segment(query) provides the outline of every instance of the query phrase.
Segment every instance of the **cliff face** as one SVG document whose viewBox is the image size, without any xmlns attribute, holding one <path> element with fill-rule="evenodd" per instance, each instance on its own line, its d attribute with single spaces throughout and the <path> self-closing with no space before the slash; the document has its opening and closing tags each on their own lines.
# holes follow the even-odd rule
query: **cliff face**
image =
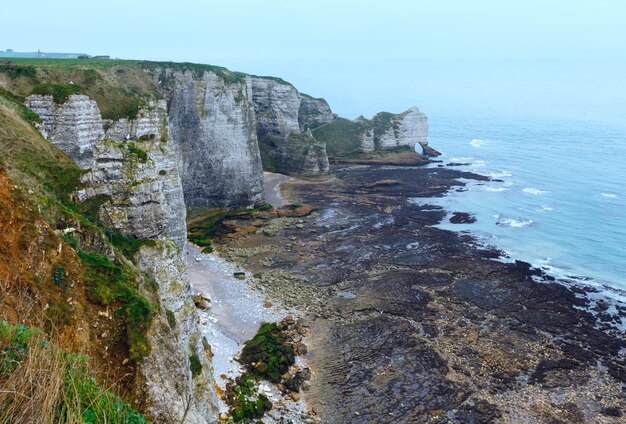
<svg viewBox="0 0 626 424">
<path fill-rule="evenodd" d="M 140 111 L 136 120 L 125 119 L 107 123 L 108 128 L 105 133 L 103 120 L 96 113 L 98 108 L 82 96 L 73 95 L 64 105 L 56 105 L 41 96 L 32 96 L 26 101 L 42 118 L 47 135 L 56 134 L 50 140 L 75 160 L 91 157 L 90 170 L 82 178 L 84 186 L 78 194 L 81 201 L 93 200 L 101 204 L 98 218 L 110 228 L 144 241 L 133 259 L 140 270 L 146 272 L 157 284 L 156 300 L 152 306 L 156 312 L 147 336 L 151 349 L 149 355 L 137 363 L 135 397 L 143 401 L 142 409 L 157 422 L 180 422 L 185 414 L 189 423 L 210 423 L 216 418 L 216 401 L 212 386 L 211 363 L 196 323 L 197 313 L 191 301 L 191 288 L 185 272 L 185 209 L 177 149 L 167 130 L 167 113 L 164 102 L 155 103 Z M 93 128 L 100 127 L 98 141 L 92 135 L 86 140 L 68 128 L 88 119 Z M 197 355 L 203 365 L 201 374 L 193 377 L 190 370 L 190 358 Z M 68 106 L 73 112 L 74 120 L 62 119 Z M 76 145 L 92 147 L 89 155 L 83 154 L 87 148 L 75 149 Z M 145 287 L 141 290 L 151 297 L 151 290 Z M 71 156 L 77 152 L 82 154 L 76 158 Z M 85 106 L 82 117 L 80 104 Z"/>
<path fill-rule="evenodd" d="M 315 139 L 309 129 L 334 119 L 332 113 L 324 100 L 302 95 L 291 85 L 283 81 L 275 79 L 258 77 L 247 77 L 247 83 L 251 90 L 257 122 L 257 132 L 264 169 L 276 172 L 309 175 L 315 175 L 328 173 L 329 167 L 325 143 Z"/>
<path fill-rule="evenodd" d="M 187 207 L 238 207 L 262 203 L 264 199 L 261 162 L 256 134 L 256 122 L 251 100 L 252 96 L 249 86 L 242 81 L 227 82 L 213 72 L 205 71 L 198 75 L 190 70 L 164 69 L 154 75 L 160 87 L 168 99 L 169 107 L 169 127 L 180 153 L 182 181 Z"/>
</svg>

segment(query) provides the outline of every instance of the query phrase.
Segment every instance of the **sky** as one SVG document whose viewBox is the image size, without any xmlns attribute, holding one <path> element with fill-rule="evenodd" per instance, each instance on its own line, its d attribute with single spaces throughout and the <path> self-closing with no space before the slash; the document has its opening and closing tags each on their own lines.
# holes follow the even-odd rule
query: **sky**
<svg viewBox="0 0 626 424">
<path fill-rule="evenodd" d="M 178 0 L 174 2 L 138 0 L 118 1 L 32 0 L 28 2 L 5 2 L 2 7 L 4 19 L 0 31 L 0 50 L 11 48 L 17 51 L 82 52 L 131 59 L 187 61 L 214 64 L 253 74 L 279 76 L 291 82 L 303 92 L 327 99 L 335 112 L 348 117 L 369 116 L 380 110 L 399 112 L 415 104 L 427 113 L 442 114 L 464 113 L 505 114 L 517 111 L 545 113 L 556 107 L 562 116 L 584 109 L 607 109 L 624 104 L 626 97 L 626 3 L 622 0 L 597 0 L 593 2 L 574 0 L 387 0 L 383 1 L 323 0 L 239 0 L 235 2 Z"/>
</svg>

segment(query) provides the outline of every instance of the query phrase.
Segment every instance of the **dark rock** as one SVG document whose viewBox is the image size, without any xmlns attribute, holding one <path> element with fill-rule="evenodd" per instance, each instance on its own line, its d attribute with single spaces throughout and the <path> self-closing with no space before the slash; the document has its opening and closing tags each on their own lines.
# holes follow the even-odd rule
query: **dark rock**
<svg viewBox="0 0 626 424">
<path fill-rule="evenodd" d="M 472 215 L 468 213 L 460 212 L 454 212 L 452 216 L 449 220 L 451 223 L 456 224 L 470 224 L 476 222 L 476 218 Z"/>
<path fill-rule="evenodd" d="M 607 416 L 616 417 L 618 418 L 623 416 L 623 414 L 619 407 L 606 407 L 601 410 L 601 413 Z"/>
</svg>

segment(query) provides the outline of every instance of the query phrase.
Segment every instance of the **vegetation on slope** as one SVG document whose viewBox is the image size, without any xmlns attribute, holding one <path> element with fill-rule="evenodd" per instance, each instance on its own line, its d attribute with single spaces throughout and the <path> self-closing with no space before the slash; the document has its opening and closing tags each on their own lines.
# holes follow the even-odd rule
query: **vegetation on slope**
<svg viewBox="0 0 626 424">
<path fill-rule="evenodd" d="M 361 138 L 366 132 L 371 130 L 366 123 L 362 122 L 351 121 L 347 119 L 338 117 L 333 121 L 327 124 L 321 126 L 313 130 L 314 137 L 318 140 L 326 143 L 326 150 L 329 158 L 343 157 L 352 155 L 361 151 Z"/>
<path fill-rule="evenodd" d="M 105 61 L 95 61 L 40 59 L 12 59 L 10 65 L 0 65 L 0 85 L 15 95 L 23 98 L 31 94 L 52 95 L 56 103 L 63 104 L 71 94 L 85 94 L 96 101 L 104 119 L 136 118 L 140 108 L 146 106 L 145 99 L 158 98 L 157 89 L 153 81 L 135 64 L 128 67 L 116 67 Z"/>
<path fill-rule="evenodd" d="M 41 136 L 25 118 L 22 108 L 9 96 L 0 96 L 0 318 L 9 322 L 20 322 L 38 326 L 48 333 L 51 340 L 67 350 L 88 348 L 96 363 L 110 362 L 109 354 L 132 361 L 116 361 L 107 366 L 106 373 L 115 381 L 131 383 L 134 368 L 133 361 L 139 360 L 149 352 L 147 337 L 154 306 L 142 295 L 154 288 L 154 283 L 146 276 L 137 272 L 131 260 L 142 242 L 106 229 L 98 219 L 98 208 L 107 199 L 95 198 L 80 204 L 75 196 L 83 172 L 64 154 Z M 84 362 L 71 365 L 77 370 L 88 365 Z"/>
<path fill-rule="evenodd" d="M 66 352 L 44 338 L 41 330 L 21 325 L 12 325 L 4 321 L 0 321 L 0 409 L 0 422 L 70 423 L 117 423 L 140 424 L 146 423 L 145 418 L 128 404 L 108 390 L 99 386 L 89 366 L 88 356 Z"/>
</svg>

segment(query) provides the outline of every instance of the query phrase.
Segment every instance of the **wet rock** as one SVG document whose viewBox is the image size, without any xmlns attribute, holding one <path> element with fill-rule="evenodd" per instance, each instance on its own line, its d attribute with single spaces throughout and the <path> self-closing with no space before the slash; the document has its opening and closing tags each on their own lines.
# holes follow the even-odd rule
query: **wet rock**
<svg viewBox="0 0 626 424">
<path fill-rule="evenodd" d="M 613 417 L 617 417 L 618 418 L 623 416 L 623 414 L 619 407 L 606 407 L 601 410 L 601 413 L 607 416 Z"/>
<path fill-rule="evenodd" d="M 306 368 L 298 371 L 291 377 L 285 379 L 284 384 L 285 388 L 291 392 L 298 392 L 305 380 L 309 380 L 311 376 L 310 369 Z"/>
<path fill-rule="evenodd" d="M 460 212 L 454 212 L 452 216 L 449 220 L 451 223 L 456 224 L 470 224 L 476 222 L 476 218 L 472 215 L 468 213 Z"/>
</svg>

